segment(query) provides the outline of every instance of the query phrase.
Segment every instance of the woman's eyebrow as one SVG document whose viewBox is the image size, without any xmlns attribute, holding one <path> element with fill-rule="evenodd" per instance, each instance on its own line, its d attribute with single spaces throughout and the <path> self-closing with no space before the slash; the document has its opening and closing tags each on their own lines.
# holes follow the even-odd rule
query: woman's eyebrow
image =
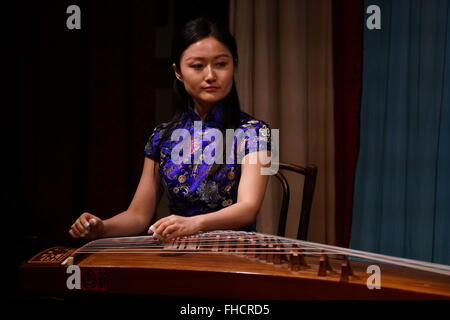
<svg viewBox="0 0 450 320">
<path fill-rule="evenodd" d="M 194 57 L 189 57 L 185 59 L 187 60 L 206 60 L 206 58 L 202 57 L 198 57 L 192 56 Z M 215 59 L 222 57 L 231 57 L 228 54 L 225 53 L 221 54 L 220 54 L 212 58 Z"/>
</svg>

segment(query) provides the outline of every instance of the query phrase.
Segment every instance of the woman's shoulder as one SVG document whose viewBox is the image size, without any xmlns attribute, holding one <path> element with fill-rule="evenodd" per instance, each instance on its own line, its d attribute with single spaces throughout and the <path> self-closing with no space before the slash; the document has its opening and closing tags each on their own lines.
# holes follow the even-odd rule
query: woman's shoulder
<svg viewBox="0 0 450 320">
<path fill-rule="evenodd" d="M 155 126 L 153 131 L 155 132 L 159 132 L 163 131 L 168 127 L 169 123 L 170 122 L 164 122 L 160 123 Z"/>
<path fill-rule="evenodd" d="M 238 153 L 244 156 L 251 152 L 255 151 L 270 150 L 271 148 L 271 129 L 269 124 L 263 120 L 257 119 L 249 114 L 241 111 L 241 119 L 240 124 L 235 131 L 235 136 L 239 138 L 243 138 L 239 146 Z"/>
<path fill-rule="evenodd" d="M 172 119 L 158 124 L 154 127 L 154 133 L 161 133 L 167 130 L 171 131 L 180 127 L 183 127 L 186 123 L 186 113 L 176 114 Z"/>
<path fill-rule="evenodd" d="M 258 129 L 256 130 L 263 129 L 270 129 L 270 125 L 266 122 L 262 120 L 258 119 L 257 119 L 251 115 L 245 112 L 241 111 L 240 116 L 240 125 L 239 123 L 238 129 L 246 130 L 251 129 Z"/>
<path fill-rule="evenodd" d="M 163 135 L 169 124 L 169 122 L 164 122 L 156 125 L 153 129 L 150 134 L 149 140 L 148 142 L 154 146 L 156 146 L 160 141 L 163 136 Z"/>
</svg>

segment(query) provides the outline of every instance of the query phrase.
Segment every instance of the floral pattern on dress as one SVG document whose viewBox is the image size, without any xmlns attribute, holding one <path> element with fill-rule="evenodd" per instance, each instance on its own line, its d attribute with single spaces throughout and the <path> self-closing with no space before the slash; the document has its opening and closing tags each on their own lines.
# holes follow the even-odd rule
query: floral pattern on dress
<svg viewBox="0 0 450 320">
<path fill-rule="evenodd" d="M 171 152 L 178 142 L 169 140 L 160 141 L 167 127 L 167 123 L 163 123 L 156 126 L 150 136 L 144 148 L 144 154 L 158 162 L 160 166 L 160 174 L 168 198 L 170 214 L 189 216 L 217 211 L 237 202 L 237 192 L 241 175 L 241 164 L 237 163 L 240 152 L 242 157 L 255 150 L 270 150 L 270 128 L 267 123 L 255 119 L 244 112 L 240 112 L 240 124 L 238 128 L 242 130 L 240 139 L 235 136 L 233 140 L 233 153 L 228 156 L 227 162 L 219 172 L 213 177 L 209 175 L 212 165 L 208 164 L 200 157 L 201 163 L 187 163 L 175 164 L 171 158 Z M 195 153 L 201 146 L 203 150 L 212 142 L 194 138 L 194 121 L 202 121 L 190 106 L 187 111 L 182 114 L 180 120 L 175 124 L 174 129 L 184 129 L 188 130 L 192 138 L 191 142 L 190 155 L 182 155 L 193 162 Z M 206 117 L 202 124 L 201 133 L 197 136 L 202 136 L 211 128 L 220 128 L 224 104 L 218 104 Z M 255 222 L 242 230 L 255 230 Z M 223 136 L 224 148 L 226 148 L 226 140 Z M 256 138 L 250 139 L 256 133 Z"/>
</svg>

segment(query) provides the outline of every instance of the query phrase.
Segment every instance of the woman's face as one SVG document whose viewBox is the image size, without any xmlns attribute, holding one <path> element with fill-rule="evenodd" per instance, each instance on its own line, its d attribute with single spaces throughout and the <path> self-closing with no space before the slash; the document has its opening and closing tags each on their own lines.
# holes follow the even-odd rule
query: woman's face
<svg viewBox="0 0 450 320">
<path fill-rule="evenodd" d="M 196 105 L 200 105 L 207 108 L 212 107 L 229 93 L 232 87 L 234 69 L 233 58 L 229 49 L 222 43 L 212 37 L 208 37 L 192 44 L 184 51 L 180 59 L 180 69 L 177 69 L 175 63 L 173 66 L 177 78 L 184 83 L 185 88 L 187 92 L 193 99 Z"/>
</svg>

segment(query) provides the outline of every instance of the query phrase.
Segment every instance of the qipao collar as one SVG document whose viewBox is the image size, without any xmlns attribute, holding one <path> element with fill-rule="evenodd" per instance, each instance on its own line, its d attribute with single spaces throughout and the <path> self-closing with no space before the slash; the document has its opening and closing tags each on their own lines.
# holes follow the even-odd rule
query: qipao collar
<svg viewBox="0 0 450 320">
<path fill-rule="evenodd" d="M 207 115 L 205 119 L 204 124 L 209 127 L 220 128 L 221 128 L 223 120 L 224 107 L 224 103 L 222 101 L 217 104 L 214 107 Z M 201 121 L 201 119 L 199 115 L 194 111 L 194 109 L 190 103 L 189 103 L 187 112 L 192 121 Z"/>
</svg>

